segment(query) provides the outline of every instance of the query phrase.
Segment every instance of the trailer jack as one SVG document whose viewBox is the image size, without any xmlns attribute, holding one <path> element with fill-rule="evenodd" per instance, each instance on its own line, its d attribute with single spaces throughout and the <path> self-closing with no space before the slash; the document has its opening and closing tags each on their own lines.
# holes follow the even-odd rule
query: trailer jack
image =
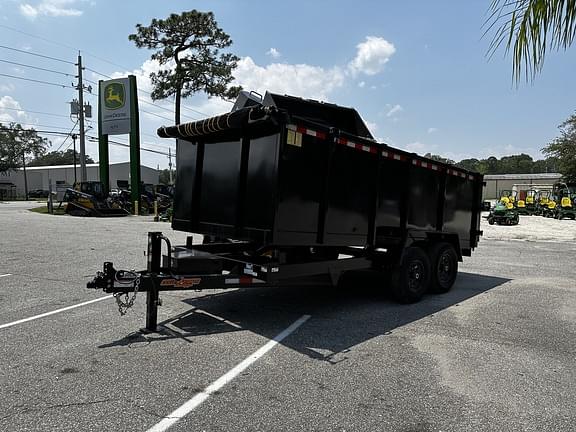
<svg viewBox="0 0 576 432">
<path fill-rule="evenodd" d="M 138 292 L 146 292 L 147 299 L 146 306 L 146 325 L 142 332 L 157 332 L 157 310 L 161 303 L 159 296 L 159 289 L 155 279 L 160 279 L 162 284 L 164 272 L 170 273 L 171 252 L 172 248 L 169 240 L 159 232 L 148 232 L 148 267 L 146 271 L 139 272 L 132 270 L 116 270 L 112 262 L 104 262 L 102 271 L 97 273 L 93 280 L 87 283 L 87 288 L 100 289 L 114 295 L 121 315 L 125 315 L 128 309 L 133 306 Z M 161 241 L 166 241 L 168 252 L 168 268 L 164 269 L 161 266 L 162 251 L 161 250 Z"/>
</svg>

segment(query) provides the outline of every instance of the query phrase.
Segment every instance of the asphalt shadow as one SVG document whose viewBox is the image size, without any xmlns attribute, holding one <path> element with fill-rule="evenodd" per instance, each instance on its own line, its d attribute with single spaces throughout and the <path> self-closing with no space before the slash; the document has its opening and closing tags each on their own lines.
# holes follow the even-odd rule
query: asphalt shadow
<svg viewBox="0 0 576 432">
<path fill-rule="evenodd" d="M 313 316 L 306 326 L 314 328 L 298 337 L 289 337 L 280 343 L 317 360 L 331 361 L 336 354 L 346 352 L 366 341 L 379 336 L 389 334 L 395 329 L 434 314 L 498 287 L 511 279 L 461 272 L 452 290 L 446 294 L 427 295 L 418 303 L 407 305 L 398 304 L 391 300 L 384 281 L 370 272 L 360 272 L 347 289 L 337 289 L 333 287 L 305 286 L 251 288 L 193 297 L 183 300 L 192 307 L 185 312 L 159 323 L 158 332 L 147 335 L 134 332 L 116 341 L 100 346 L 102 348 L 131 345 L 135 343 L 160 342 L 167 339 L 178 338 L 191 343 L 195 337 L 241 331 L 249 331 L 271 339 L 302 315 Z"/>
</svg>

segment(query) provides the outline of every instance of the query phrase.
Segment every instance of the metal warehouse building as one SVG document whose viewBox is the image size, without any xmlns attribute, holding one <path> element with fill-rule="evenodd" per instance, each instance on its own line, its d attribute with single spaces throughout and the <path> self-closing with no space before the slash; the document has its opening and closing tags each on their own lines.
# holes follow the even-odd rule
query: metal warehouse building
<svg viewBox="0 0 576 432">
<path fill-rule="evenodd" d="M 486 175 L 484 177 L 485 184 L 483 191 L 483 200 L 489 200 L 498 199 L 502 190 L 511 190 L 542 189 L 551 189 L 553 184 L 561 180 L 562 175 L 558 173 L 541 173 L 539 174 L 508 174 Z"/>
<path fill-rule="evenodd" d="M 75 178 L 73 165 L 60 165 L 58 166 L 50 166 L 32 167 L 26 168 L 26 173 L 29 191 L 40 189 L 48 191 L 50 180 L 55 191 L 58 184 L 72 186 Z M 16 170 L 0 173 L 0 197 L 7 199 L 24 196 L 24 172 L 22 168 Z M 115 188 L 118 180 L 125 181 L 130 181 L 130 162 L 110 163 L 110 187 Z M 158 184 L 159 178 L 159 170 L 141 165 L 141 180 L 145 183 Z M 91 181 L 95 181 L 99 180 L 99 164 L 87 164 L 87 180 Z M 79 182 L 80 179 L 80 166 L 78 164 L 76 175 Z"/>
</svg>

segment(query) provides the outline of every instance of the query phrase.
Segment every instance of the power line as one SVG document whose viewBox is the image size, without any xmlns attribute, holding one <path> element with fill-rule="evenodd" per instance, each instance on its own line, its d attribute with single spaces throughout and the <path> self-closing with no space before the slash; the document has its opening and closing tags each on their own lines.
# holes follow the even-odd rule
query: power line
<svg viewBox="0 0 576 432">
<path fill-rule="evenodd" d="M 173 114 L 174 114 L 174 110 L 167 108 L 157 104 L 152 103 L 140 98 L 138 98 L 139 101 L 144 103 L 155 107 L 169 112 Z M 183 117 L 186 117 L 195 120 L 199 120 L 197 119 L 199 118 L 188 115 L 183 115 Z"/>
<path fill-rule="evenodd" d="M 160 138 L 157 136 L 159 135 L 154 135 L 149 133 L 142 132 L 139 134 L 146 136 L 156 139 Z M 164 140 L 168 142 L 173 142 L 170 140 L 162 138 L 162 140 Z M 171 145 L 167 143 L 162 145 L 170 146 Z"/>
<path fill-rule="evenodd" d="M 113 79 L 113 78 L 107 75 L 92 69 L 87 67 L 85 67 L 85 69 L 92 72 L 96 74 L 104 77 L 109 79 Z"/>
<path fill-rule="evenodd" d="M 98 75 L 105 77 L 109 79 L 114 79 L 111 77 L 101 72 L 85 67 L 85 69 L 90 71 Z M 201 115 L 205 117 L 209 117 L 208 115 L 199 111 L 185 106 L 181 106 L 181 109 L 186 109 Z M 161 106 L 157 104 L 151 103 L 138 98 L 138 100 L 142 101 L 149 104 L 156 106 L 162 109 L 168 110 L 174 113 L 174 110 L 169 109 Z M 138 88 L 138 92 L 144 93 L 150 96 L 152 95 L 152 93 L 142 89 Z M 199 119 L 191 116 L 186 116 L 193 119 Z M 96 83 L 92 81 L 93 84 L 97 84 Z M 128 68 L 123 68 L 126 69 Z"/>
<path fill-rule="evenodd" d="M 0 107 L 0 110 L 11 110 L 21 112 L 46 115 L 52 116 L 65 118 L 69 118 L 69 116 L 44 112 L 27 110 L 23 109 L 6 107 Z"/>
<path fill-rule="evenodd" d="M 144 147 L 140 147 L 140 150 L 148 152 L 162 155 L 166 156 L 170 155 L 168 153 L 162 152 L 156 150 L 150 149 Z M 111 144 L 128 148 L 130 148 L 130 144 L 124 143 L 118 141 L 110 140 L 109 138 L 108 142 Z M 96 142 L 99 140 L 96 137 L 87 135 L 87 138 L 91 141 Z"/>
<path fill-rule="evenodd" d="M 52 43 L 52 44 L 76 51 L 78 51 L 78 49 L 50 39 L 39 36 L 16 29 L 6 25 L 0 24 L 0 27 L 3 28 L 22 34 L 47 42 Z"/>
<path fill-rule="evenodd" d="M 45 71 L 62 75 L 72 77 L 74 77 L 74 75 L 50 69 L 43 68 L 31 65 L 24 64 L 16 62 L 0 59 L 0 62 L 2 62 L 20 66 L 25 67 L 26 67 L 38 70 Z"/>
<path fill-rule="evenodd" d="M 65 60 L 49 56 L 38 54 L 28 51 L 18 49 L 2 45 L 0 47 L 1 48 L 7 49 L 27 54 L 49 59 L 62 62 L 73 65 L 75 65 L 75 63 Z M 67 48 L 76 49 L 59 43 L 54 41 L 27 33 L 2 25 L 0 26 L 20 33 L 56 44 Z M 115 66 L 125 69 L 130 69 L 114 63 L 83 50 L 85 54 Z M 190 111 L 205 117 L 210 117 L 206 114 L 195 109 L 182 105 L 181 109 Z M 109 79 L 113 79 L 112 77 L 90 68 L 86 67 L 83 69 L 85 69 Z M 140 89 L 137 90 L 146 94 L 151 95 L 151 92 Z M 91 83 L 97 85 L 94 81 L 85 80 Z M 197 119 L 197 118 L 190 116 L 186 116 L 193 119 Z M 161 106 L 155 104 L 153 106 Z M 233 103 L 232 102 L 224 100 L 227 102 Z M 167 109 L 162 107 L 160 108 Z"/>
<path fill-rule="evenodd" d="M 0 128 L 3 130 L 15 131 L 18 130 L 29 131 L 33 131 L 39 134 L 43 134 L 65 136 L 70 136 L 72 131 L 68 132 L 51 131 L 47 130 L 25 129 L 18 129 L 14 128 L 6 127 L 2 125 Z M 140 150 L 165 156 L 169 156 L 169 153 L 163 152 L 156 150 L 143 147 L 140 147 Z M 118 141 L 110 140 L 109 141 L 111 144 L 128 148 L 131 146 L 126 143 L 122 143 Z M 92 142 L 99 142 L 97 137 L 87 135 L 87 138 Z M 60 127 L 51 126 L 55 128 L 59 128 Z M 52 127 L 50 126 L 43 126 L 44 127 Z"/>
<path fill-rule="evenodd" d="M 57 135 L 61 135 L 65 136 L 68 135 L 68 132 L 51 131 L 47 130 L 38 130 L 33 128 L 29 129 L 24 128 L 20 129 L 8 127 L 1 125 L 0 124 L 0 129 L 7 131 L 20 131 L 35 132 L 38 134 Z"/>
<path fill-rule="evenodd" d="M 68 139 L 71 135 L 74 130 L 78 124 L 78 119 L 70 131 L 67 136 L 56 151 L 56 152 L 60 150 L 64 144 Z"/>
<path fill-rule="evenodd" d="M 4 45 L 0 45 L 0 48 L 6 49 L 26 54 L 52 60 L 57 61 L 68 64 L 75 65 L 75 63 L 65 60 L 54 57 L 38 54 L 33 52 L 10 47 Z"/>
<path fill-rule="evenodd" d="M 138 98 L 138 101 L 143 103 L 154 107 L 171 113 L 174 114 L 174 110 L 171 109 L 151 102 L 149 102 L 141 98 Z M 151 113 L 147 111 L 140 109 L 140 111 L 142 111 L 152 115 L 155 115 L 161 118 L 171 121 L 174 119 L 170 119 L 165 117 L 160 116 L 159 114 Z M 197 119 L 199 118 L 188 115 L 183 115 L 183 117 L 185 117 L 189 118 L 193 120 L 199 120 Z M 87 82 L 95 85 L 99 84 L 89 79 L 85 79 L 83 80 Z M 98 93 L 90 93 L 96 95 L 94 96 L 98 96 Z"/>
<path fill-rule="evenodd" d="M 169 150 L 167 149 L 175 150 L 174 148 L 168 147 L 162 145 L 147 141 L 141 141 L 141 144 L 160 148 L 164 150 Z M 118 136 L 116 136 L 117 141 L 118 140 L 122 140 L 124 138 L 118 138 Z M 129 143 L 123 142 L 123 144 L 129 145 Z"/>
<path fill-rule="evenodd" d="M 155 117 L 161 118 L 167 120 L 171 122 L 173 122 L 173 119 L 166 117 L 163 116 L 149 111 L 144 110 L 140 108 L 139 111 L 142 112 L 146 113 L 150 115 L 157 116 Z"/>
<path fill-rule="evenodd" d="M 205 117 L 209 117 L 208 115 L 197 110 L 190 108 L 186 106 L 181 105 L 181 109 L 186 109 L 190 111 L 194 112 L 201 115 Z M 151 96 L 152 94 L 153 93 L 140 89 L 138 89 L 138 91 L 149 95 Z"/>
<path fill-rule="evenodd" d="M 50 125 L 46 125 L 30 123 L 12 122 L 10 123 L 15 123 L 21 125 L 33 126 L 44 127 L 48 128 L 59 129 L 68 130 L 68 127 L 62 127 Z M 26 129 L 30 131 L 32 130 L 36 130 L 37 133 L 38 131 L 34 128 L 30 128 L 32 129 Z"/>
<path fill-rule="evenodd" d="M 55 45 L 59 46 L 76 51 L 81 51 L 85 54 L 89 56 L 93 57 L 104 62 L 121 68 L 125 70 L 129 69 L 121 65 L 116 64 L 105 59 L 99 57 L 87 51 L 74 47 L 46 38 L 29 33 L 24 32 L 20 30 L 4 25 L 0 24 L 0 27 L 23 34 L 31 37 L 51 43 Z M 52 59 L 65 62 L 67 61 L 59 59 L 52 58 Z"/>
<path fill-rule="evenodd" d="M 42 84 L 55 86 L 65 88 L 75 88 L 72 86 L 70 86 L 51 82 L 21 77 L 16 76 L 7 74 L 4 74 L 0 73 L 0 76 L 3 76 L 26 81 L 40 83 Z"/>
</svg>

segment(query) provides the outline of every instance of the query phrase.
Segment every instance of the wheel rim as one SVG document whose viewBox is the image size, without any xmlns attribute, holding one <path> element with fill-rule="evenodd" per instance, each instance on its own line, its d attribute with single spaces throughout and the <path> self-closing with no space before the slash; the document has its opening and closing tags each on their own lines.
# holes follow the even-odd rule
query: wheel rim
<svg viewBox="0 0 576 432">
<path fill-rule="evenodd" d="M 419 291 L 418 290 L 422 284 L 425 277 L 425 269 L 424 264 L 420 261 L 413 261 L 410 265 L 408 269 L 408 285 L 411 291 L 415 291 Z"/>
<path fill-rule="evenodd" d="M 440 256 L 438 261 L 437 270 L 437 274 L 438 280 L 441 285 L 445 285 L 450 283 L 453 275 L 453 263 L 449 251 L 444 251 Z"/>
</svg>

